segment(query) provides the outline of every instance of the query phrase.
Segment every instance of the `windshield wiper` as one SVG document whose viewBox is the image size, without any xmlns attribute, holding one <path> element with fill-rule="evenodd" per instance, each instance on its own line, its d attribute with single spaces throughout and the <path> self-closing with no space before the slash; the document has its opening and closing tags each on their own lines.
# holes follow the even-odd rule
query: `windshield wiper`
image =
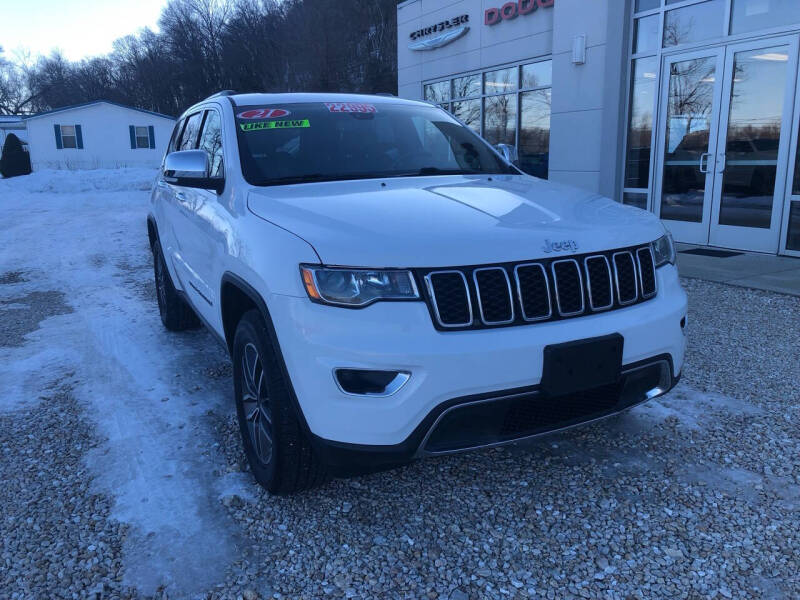
<svg viewBox="0 0 800 600">
<path fill-rule="evenodd" d="M 467 175 L 484 174 L 480 171 L 463 169 L 444 169 L 436 167 L 423 167 L 419 169 L 410 171 L 395 172 L 386 176 L 391 177 L 411 177 L 418 176 L 441 175 Z"/>
<path fill-rule="evenodd" d="M 315 173 L 311 174 L 307 174 L 265 179 L 258 184 L 264 186 L 292 184 L 295 183 L 305 183 L 331 181 L 351 180 L 377 177 L 372 174 L 365 175 L 353 174 L 330 174 Z"/>
<path fill-rule="evenodd" d="M 384 172 L 340 174 L 331 174 L 315 173 L 263 179 L 257 185 L 265 186 L 297 184 L 318 182 L 369 179 L 394 178 L 406 177 L 440 175 L 469 175 L 492 174 L 476 170 L 462 169 L 443 169 L 438 167 L 428 166 L 417 170 L 402 172 Z"/>
<path fill-rule="evenodd" d="M 336 179 L 342 179 L 342 176 L 332 175 L 326 175 L 322 173 L 309 173 L 304 175 L 288 175 L 285 177 L 274 177 L 270 179 L 264 179 L 261 181 L 261 185 L 279 185 L 293 183 L 310 183 L 316 181 L 332 181 Z"/>
<path fill-rule="evenodd" d="M 427 175 L 463 175 L 480 174 L 481 172 L 476 170 L 458 169 L 443 169 L 436 167 L 424 167 L 418 170 L 418 174 L 422 176 Z"/>
</svg>

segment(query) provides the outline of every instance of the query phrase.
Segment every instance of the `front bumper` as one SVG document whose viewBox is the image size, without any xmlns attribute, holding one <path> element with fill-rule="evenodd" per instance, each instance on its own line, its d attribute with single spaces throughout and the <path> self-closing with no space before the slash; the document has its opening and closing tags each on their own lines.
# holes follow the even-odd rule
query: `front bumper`
<svg viewBox="0 0 800 600">
<path fill-rule="evenodd" d="M 336 442 L 313 436 L 313 443 L 319 455 L 335 473 L 344 475 L 361 473 L 401 465 L 418 458 L 454 453 L 518 442 L 600 420 L 623 412 L 650 399 L 663 395 L 677 385 L 681 375 L 674 376 L 670 356 L 663 355 L 640 363 L 623 367 L 622 379 L 618 384 L 589 390 L 572 396 L 552 399 L 541 393 L 538 386 L 454 399 L 435 408 L 402 443 L 388 446 L 362 445 Z"/>
<path fill-rule="evenodd" d="M 657 269 L 659 295 L 645 303 L 586 317 L 491 330 L 443 332 L 434 329 L 427 307 L 423 302 L 379 303 L 357 311 L 311 303 L 308 299 L 275 295 L 270 298 L 269 306 L 284 359 L 302 412 L 317 446 L 397 456 L 400 461 L 427 453 L 434 424 L 449 407 L 478 400 L 507 401 L 508 397 L 534 394 L 541 379 L 544 346 L 617 333 L 624 337 L 622 364 L 628 369 L 655 362 L 667 362 L 669 373 L 658 387 L 664 391 L 674 385 L 684 364 L 685 338 L 681 323 L 686 317 L 687 301 L 673 266 Z M 336 368 L 401 370 L 412 374 L 409 382 L 395 394 L 387 397 L 355 396 L 342 393 L 332 376 Z M 625 405 L 608 404 L 599 416 L 623 410 L 647 397 L 623 400 L 621 389 L 618 394 Z M 519 435 L 490 442 L 503 443 L 529 435 Z M 557 423 L 547 431 L 559 428 Z"/>
</svg>

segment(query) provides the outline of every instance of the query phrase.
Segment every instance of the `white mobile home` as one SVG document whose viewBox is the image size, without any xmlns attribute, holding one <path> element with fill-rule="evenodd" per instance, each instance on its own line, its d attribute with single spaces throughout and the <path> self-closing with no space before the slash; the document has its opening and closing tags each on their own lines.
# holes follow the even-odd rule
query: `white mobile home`
<svg viewBox="0 0 800 600">
<path fill-rule="evenodd" d="M 107 101 L 95 101 L 84 104 L 60 108 L 26 118 L 27 134 L 33 170 L 46 169 L 84 169 L 157 166 L 160 162 L 170 137 L 175 121 L 172 117 Z"/>
<path fill-rule="evenodd" d="M 24 117 L 11 115 L 12 116 L 0 115 L 0 150 L 2 148 L 6 138 L 9 134 L 15 134 L 23 143 L 27 143 L 27 135 L 26 126 L 24 121 Z"/>
</svg>

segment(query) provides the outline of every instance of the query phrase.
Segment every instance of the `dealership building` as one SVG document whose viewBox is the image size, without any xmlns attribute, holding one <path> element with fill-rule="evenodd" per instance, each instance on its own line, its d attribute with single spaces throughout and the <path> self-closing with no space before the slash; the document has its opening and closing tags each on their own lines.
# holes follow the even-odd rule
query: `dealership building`
<svg viewBox="0 0 800 600">
<path fill-rule="evenodd" d="M 398 90 L 400 97 L 426 100 L 441 105 L 492 143 L 515 146 L 520 167 L 533 175 L 583 188 L 656 213 L 680 242 L 800 257 L 800 100 L 798 70 L 800 31 L 800 0 L 408 0 L 398 5 Z"/>
</svg>

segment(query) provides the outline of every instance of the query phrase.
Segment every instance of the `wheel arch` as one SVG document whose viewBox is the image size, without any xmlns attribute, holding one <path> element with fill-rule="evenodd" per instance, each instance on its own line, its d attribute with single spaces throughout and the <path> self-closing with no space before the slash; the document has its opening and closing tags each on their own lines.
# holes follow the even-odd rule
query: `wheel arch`
<svg viewBox="0 0 800 600">
<path fill-rule="evenodd" d="M 260 293 L 242 278 L 234 273 L 226 271 L 221 278 L 220 299 L 220 311 L 225 343 L 232 356 L 233 343 L 237 325 L 242 316 L 248 311 L 254 309 L 258 310 L 264 319 L 274 343 L 277 343 L 271 318 L 266 303 Z"/>
<path fill-rule="evenodd" d="M 242 316 L 248 311 L 254 309 L 258 310 L 262 316 L 269 336 L 273 344 L 283 376 L 286 382 L 290 397 L 299 419 L 301 426 L 312 441 L 312 445 L 316 446 L 313 436 L 296 395 L 286 364 L 273 322 L 266 303 L 261 294 L 241 277 L 227 270 L 221 278 L 220 301 L 220 309 L 223 327 L 224 341 L 230 356 L 233 360 L 233 344 L 237 325 Z"/>
<path fill-rule="evenodd" d="M 147 217 L 147 229 L 150 248 L 152 248 L 159 238 L 158 231 L 154 216 L 150 213 Z"/>
</svg>

